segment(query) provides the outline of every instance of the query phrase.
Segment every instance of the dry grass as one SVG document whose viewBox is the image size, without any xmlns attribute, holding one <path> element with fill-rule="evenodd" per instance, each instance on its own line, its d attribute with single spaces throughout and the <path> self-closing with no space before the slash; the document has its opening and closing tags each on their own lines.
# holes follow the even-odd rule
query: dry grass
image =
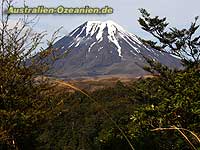
<svg viewBox="0 0 200 150">
<path fill-rule="evenodd" d="M 173 126 L 169 128 L 157 128 L 152 130 L 152 131 L 156 131 L 171 130 L 176 130 L 180 133 L 190 146 L 193 150 L 198 150 L 193 144 L 190 140 L 184 133 L 183 131 L 189 132 L 192 136 L 193 134 L 193 136 L 199 144 L 200 142 L 200 138 L 193 132 L 189 130 L 182 128 L 178 128 L 175 126 Z"/>
<path fill-rule="evenodd" d="M 83 89 L 89 91 L 94 91 L 96 90 L 105 88 L 110 87 L 114 87 L 118 80 L 119 81 L 120 81 L 124 83 L 124 84 L 128 84 L 138 79 L 134 78 L 118 77 L 96 77 L 94 78 L 87 78 L 77 79 L 66 81 L 71 85 L 73 85 L 80 88 L 81 89 Z"/>
</svg>

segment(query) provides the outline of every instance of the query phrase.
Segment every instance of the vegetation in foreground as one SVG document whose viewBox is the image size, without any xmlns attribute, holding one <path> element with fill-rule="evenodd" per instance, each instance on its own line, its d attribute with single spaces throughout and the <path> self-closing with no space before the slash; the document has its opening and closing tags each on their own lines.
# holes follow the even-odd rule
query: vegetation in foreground
<svg viewBox="0 0 200 150">
<path fill-rule="evenodd" d="M 142 9 L 142 18 L 139 19 L 142 28 L 156 37 L 160 44 L 150 41 L 144 41 L 146 44 L 159 50 L 168 49 L 164 52 L 169 52 L 174 54 L 181 58 L 185 66 L 185 70 L 173 70 L 149 60 L 150 67 L 145 69 L 160 75 L 154 78 L 140 79 L 129 85 L 125 85 L 120 81 L 113 87 L 96 90 L 92 92 L 83 91 L 69 92 L 63 87 L 56 86 L 41 76 L 47 68 L 46 64 L 41 63 L 48 51 L 44 51 L 39 58 L 29 62 L 29 65 L 25 64 L 26 60 L 32 56 L 44 35 L 42 34 L 34 34 L 28 26 L 26 18 L 21 22 L 22 26 L 17 24 L 14 28 L 8 28 L 8 15 L 2 18 L 2 25 L 0 33 L 0 62 L 1 66 L 0 71 L 0 149 L 13 149 L 17 150 L 36 149 L 58 149 L 77 150 L 81 149 L 90 150 L 112 150 L 131 149 L 129 140 L 135 149 L 184 149 L 199 149 L 200 145 L 199 135 L 200 133 L 200 127 L 199 123 L 200 117 L 200 83 L 199 60 L 199 41 L 200 37 L 192 37 L 199 26 L 194 21 L 189 29 L 180 30 L 173 28 L 169 31 L 165 31 L 168 24 L 164 21 L 167 19 L 151 18 L 149 13 Z M 6 0 L 2 3 L 9 5 Z M 42 79 L 35 79 L 40 75 Z M 51 49 L 51 41 L 48 49 Z"/>
<path fill-rule="evenodd" d="M 43 126 L 44 131 L 38 140 L 42 142 L 40 149 L 91 149 L 111 149 L 115 150 L 126 149 L 131 149 L 126 140 L 118 129 L 105 114 L 104 111 L 108 112 L 114 120 L 129 138 L 135 149 L 190 149 L 199 147 L 199 139 L 190 133 L 191 130 L 198 137 L 200 128 L 199 123 L 200 116 L 199 111 L 199 104 L 200 92 L 199 88 L 200 82 L 200 75 L 198 71 L 194 70 L 186 70 L 188 71 L 171 72 L 159 77 L 155 78 L 141 79 L 132 83 L 132 85 L 126 86 L 122 83 L 120 81 L 116 83 L 115 87 L 100 89 L 88 94 L 98 102 L 95 103 L 86 96 L 78 92 L 76 92 L 67 96 L 64 102 L 64 110 L 60 113 L 59 117 L 49 122 Z M 180 132 L 180 131 L 187 137 L 189 141 L 184 138 Z"/>
</svg>

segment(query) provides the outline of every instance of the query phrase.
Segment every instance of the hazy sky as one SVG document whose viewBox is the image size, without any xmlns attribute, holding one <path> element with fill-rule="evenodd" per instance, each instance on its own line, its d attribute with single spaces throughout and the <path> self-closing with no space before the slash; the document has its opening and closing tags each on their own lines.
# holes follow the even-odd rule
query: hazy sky
<svg viewBox="0 0 200 150">
<path fill-rule="evenodd" d="M 153 16 L 157 15 L 162 17 L 166 16 L 173 27 L 174 26 L 181 27 L 190 25 L 191 21 L 193 21 L 195 16 L 200 16 L 200 0 L 26 0 L 26 5 L 30 6 L 34 6 L 43 5 L 49 7 L 56 7 L 60 5 L 67 7 L 82 7 L 88 5 L 94 7 L 100 7 L 109 6 L 114 9 L 114 13 L 109 15 L 39 15 L 40 19 L 35 29 L 38 30 L 46 30 L 50 33 L 55 30 L 61 26 L 63 26 L 62 35 L 66 34 L 70 32 L 79 25 L 89 20 L 99 20 L 101 21 L 112 20 L 120 25 L 130 32 L 139 36 L 148 37 L 146 33 L 140 29 L 137 20 L 139 18 L 140 14 L 138 10 L 140 8 L 144 8 L 148 10 Z M 24 0 L 15 0 L 15 6 L 23 6 Z M 21 15 L 16 15 L 11 18 L 16 19 L 22 16 Z"/>
</svg>

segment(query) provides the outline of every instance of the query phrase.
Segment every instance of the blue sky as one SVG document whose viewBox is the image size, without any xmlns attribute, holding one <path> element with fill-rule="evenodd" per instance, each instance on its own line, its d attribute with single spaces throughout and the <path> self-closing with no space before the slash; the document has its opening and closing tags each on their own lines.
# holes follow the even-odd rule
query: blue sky
<svg viewBox="0 0 200 150">
<path fill-rule="evenodd" d="M 41 31 L 46 30 L 50 34 L 61 26 L 63 26 L 61 33 L 61 35 L 66 35 L 79 25 L 89 20 L 99 20 L 101 21 L 112 20 L 114 21 L 123 27 L 128 31 L 139 36 L 144 37 L 148 37 L 148 34 L 141 30 L 137 20 L 139 18 L 140 14 L 138 10 L 140 8 L 144 8 L 148 10 L 153 16 L 157 15 L 163 17 L 165 16 L 172 26 L 182 27 L 190 25 L 191 21 L 193 21 L 195 16 L 200 16 L 200 10 L 199 8 L 200 4 L 200 0 L 55 0 L 26 0 L 26 5 L 30 6 L 34 6 L 43 5 L 47 7 L 56 7 L 60 5 L 67 7 L 80 7 L 88 5 L 92 7 L 100 7 L 109 6 L 114 9 L 114 13 L 109 15 L 39 15 L 39 21 L 34 30 Z M 15 2 L 14 6 L 23 6 L 24 0 L 14 0 Z M 12 16 L 12 19 L 16 19 L 21 17 L 21 15 Z"/>
</svg>

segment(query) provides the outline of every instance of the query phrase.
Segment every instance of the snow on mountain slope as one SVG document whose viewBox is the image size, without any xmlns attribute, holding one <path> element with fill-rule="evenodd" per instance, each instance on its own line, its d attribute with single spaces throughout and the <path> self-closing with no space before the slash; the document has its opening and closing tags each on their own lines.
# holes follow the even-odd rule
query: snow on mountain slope
<svg viewBox="0 0 200 150">
<path fill-rule="evenodd" d="M 68 35 L 64 37 L 55 43 L 54 48 L 58 50 L 57 55 L 64 56 L 55 62 L 51 69 L 51 74 L 53 75 L 65 77 L 74 77 L 91 76 L 106 75 L 127 74 L 131 75 L 136 76 L 147 74 L 147 72 L 143 70 L 143 66 L 147 64 L 143 56 L 151 58 L 152 59 L 166 65 L 170 67 L 180 67 L 180 61 L 172 56 L 155 50 L 147 47 L 139 40 L 137 36 L 132 34 L 128 32 L 115 22 L 109 20 L 104 22 L 98 21 L 90 21 L 86 22 L 75 29 Z"/>
</svg>

